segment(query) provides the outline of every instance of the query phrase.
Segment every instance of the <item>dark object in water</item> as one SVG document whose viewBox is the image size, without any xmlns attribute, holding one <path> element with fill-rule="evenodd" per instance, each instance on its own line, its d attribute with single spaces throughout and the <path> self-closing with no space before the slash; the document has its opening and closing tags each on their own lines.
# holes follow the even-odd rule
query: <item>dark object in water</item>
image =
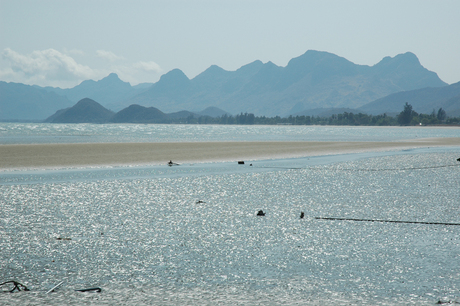
<svg viewBox="0 0 460 306">
<path fill-rule="evenodd" d="M 302 220 L 304 217 L 304 212 L 301 212 L 300 217 Z"/>
<path fill-rule="evenodd" d="M 63 237 L 57 237 L 56 240 L 64 240 L 68 241 L 72 239 L 71 238 Z"/>
<path fill-rule="evenodd" d="M 259 210 L 257 214 L 257 216 L 265 216 L 265 212 L 264 214 L 263 210 Z"/>
<path fill-rule="evenodd" d="M 20 283 L 13 280 L 5 282 L 4 282 L 0 284 L 0 288 L 1 287 L 5 285 L 10 283 L 14 285 L 13 289 L 5 291 L 2 292 L 8 292 L 13 293 L 15 290 L 20 291 L 30 291 L 26 286 Z"/>
<path fill-rule="evenodd" d="M 99 287 L 93 287 L 95 288 L 79 289 L 78 289 L 74 291 L 83 292 L 100 292 L 103 290 Z"/>
<path fill-rule="evenodd" d="M 439 301 L 435 304 L 460 304 L 459 302 L 453 301 L 449 301 L 443 302 L 445 301 L 437 300 Z"/>
<path fill-rule="evenodd" d="M 460 158 L 459 158 L 456 160 L 460 162 Z"/>
<path fill-rule="evenodd" d="M 197 204 L 202 204 L 207 202 L 201 200 L 197 200 L 196 203 Z"/>
<path fill-rule="evenodd" d="M 245 162 L 243 161 L 238 161 L 238 164 L 245 164 Z"/>
<path fill-rule="evenodd" d="M 171 159 L 168 163 L 168 167 L 169 165 L 170 167 L 174 165 L 180 165 L 177 163 L 172 162 L 172 161 Z"/>
</svg>

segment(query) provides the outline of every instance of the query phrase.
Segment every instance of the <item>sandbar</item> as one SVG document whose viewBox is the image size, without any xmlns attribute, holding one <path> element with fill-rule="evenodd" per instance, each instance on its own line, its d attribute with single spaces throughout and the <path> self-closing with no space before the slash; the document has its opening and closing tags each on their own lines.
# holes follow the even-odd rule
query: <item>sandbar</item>
<svg viewBox="0 0 460 306">
<path fill-rule="evenodd" d="M 130 165 L 165 164 L 171 160 L 179 164 L 184 163 L 242 161 L 303 157 L 347 153 L 382 151 L 391 151 L 415 148 L 420 148 L 444 146 L 460 146 L 460 138 L 430 138 L 404 141 L 390 142 L 286 142 L 279 141 L 273 142 L 194 142 L 134 143 L 111 143 L 47 144 L 8 144 L 0 145 L 0 170 L 23 168 L 45 168 Z"/>
</svg>

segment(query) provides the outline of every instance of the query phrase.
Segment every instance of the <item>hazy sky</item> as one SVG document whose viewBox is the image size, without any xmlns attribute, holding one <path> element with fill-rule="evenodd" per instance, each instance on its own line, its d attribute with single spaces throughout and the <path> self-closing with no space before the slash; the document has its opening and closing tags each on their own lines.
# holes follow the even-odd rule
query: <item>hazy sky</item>
<svg viewBox="0 0 460 306">
<path fill-rule="evenodd" d="M 392 56 L 409 51 L 415 53 L 424 67 L 437 73 L 442 80 L 450 84 L 460 81 L 460 0 L 355 0 L 322 0 L 318 1 L 300 0 L 144 0 L 74 0 L 0 0 L 0 80 L 48 86 L 72 87 L 87 79 L 98 80 L 113 72 L 133 85 L 144 82 L 156 82 L 161 75 L 177 67 L 191 79 L 214 64 L 228 70 L 234 70 L 255 60 L 270 61 L 284 67 L 291 58 L 299 56 L 310 49 L 331 52 L 357 64 L 374 65 L 386 56 Z"/>
</svg>

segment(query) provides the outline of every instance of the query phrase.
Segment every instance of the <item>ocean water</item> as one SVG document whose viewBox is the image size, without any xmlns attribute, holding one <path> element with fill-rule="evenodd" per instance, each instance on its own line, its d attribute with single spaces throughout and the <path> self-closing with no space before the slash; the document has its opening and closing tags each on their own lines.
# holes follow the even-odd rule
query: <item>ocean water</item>
<svg viewBox="0 0 460 306">
<path fill-rule="evenodd" d="M 265 126 L 251 125 L 247 126 L 229 125 L 174 125 L 152 124 L 64 124 L 0 123 L 0 144 L 35 143 L 76 143 L 99 142 L 181 142 L 212 141 L 376 141 L 393 141 L 422 138 L 443 137 L 459 137 L 459 129 L 450 127 L 443 128 L 415 127 L 383 127 L 323 126 Z"/>
<path fill-rule="evenodd" d="M 31 292 L 0 293 L 0 304 L 55 305 L 105 304 L 172 305 L 432 305 L 440 301 L 460 302 L 460 226 L 447 224 L 460 224 L 460 186 L 459 147 L 324 156 L 294 159 L 252 161 L 243 165 L 232 163 L 186 164 L 175 167 L 159 166 L 80 168 L 70 169 L 7 171 L 0 172 L 0 282 L 14 279 L 27 286 Z M 328 220 L 324 217 L 389 221 L 427 222 L 432 224 Z M 102 293 L 81 293 L 75 289 L 102 287 Z M 252 141 L 260 135 L 241 126 L 239 134 L 247 133 Z M 386 133 L 375 129 L 374 141 Z M 301 132 L 293 130 L 291 138 L 300 137 Z M 51 293 L 45 293 L 61 282 L 61 286 Z M 256 216 L 258 209 L 267 213 L 262 217 Z M 323 136 L 328 128 L 317 132 Z M 363 135 L 373 131 L 364 129 Z M 335 134 L 346 133 L 337 129 Z"/>
</svg>

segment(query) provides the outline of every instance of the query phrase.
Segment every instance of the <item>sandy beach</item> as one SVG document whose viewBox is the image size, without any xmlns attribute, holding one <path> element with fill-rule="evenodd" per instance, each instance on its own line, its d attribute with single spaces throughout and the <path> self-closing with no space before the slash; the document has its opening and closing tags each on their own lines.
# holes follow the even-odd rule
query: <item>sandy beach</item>
<svg viewBox="0 0 460 306">
<path fill-rule="evenodd" d="M 178 163 L 215 162 L 223 161 L 252 160 L 314 156 L 332 154 L 377 151 L 385 151 L 438 146 L 460 146 L 460 138 L 436 138 L 434 139 L 423 139 L 400 142 L 200 142 L 178 143 L 94 143 L 72 144 L 34 144 L 0 145 L 0 169 L 65 167 L 154 164 L 165 164 L 171 160 Z"/>
</svg>

